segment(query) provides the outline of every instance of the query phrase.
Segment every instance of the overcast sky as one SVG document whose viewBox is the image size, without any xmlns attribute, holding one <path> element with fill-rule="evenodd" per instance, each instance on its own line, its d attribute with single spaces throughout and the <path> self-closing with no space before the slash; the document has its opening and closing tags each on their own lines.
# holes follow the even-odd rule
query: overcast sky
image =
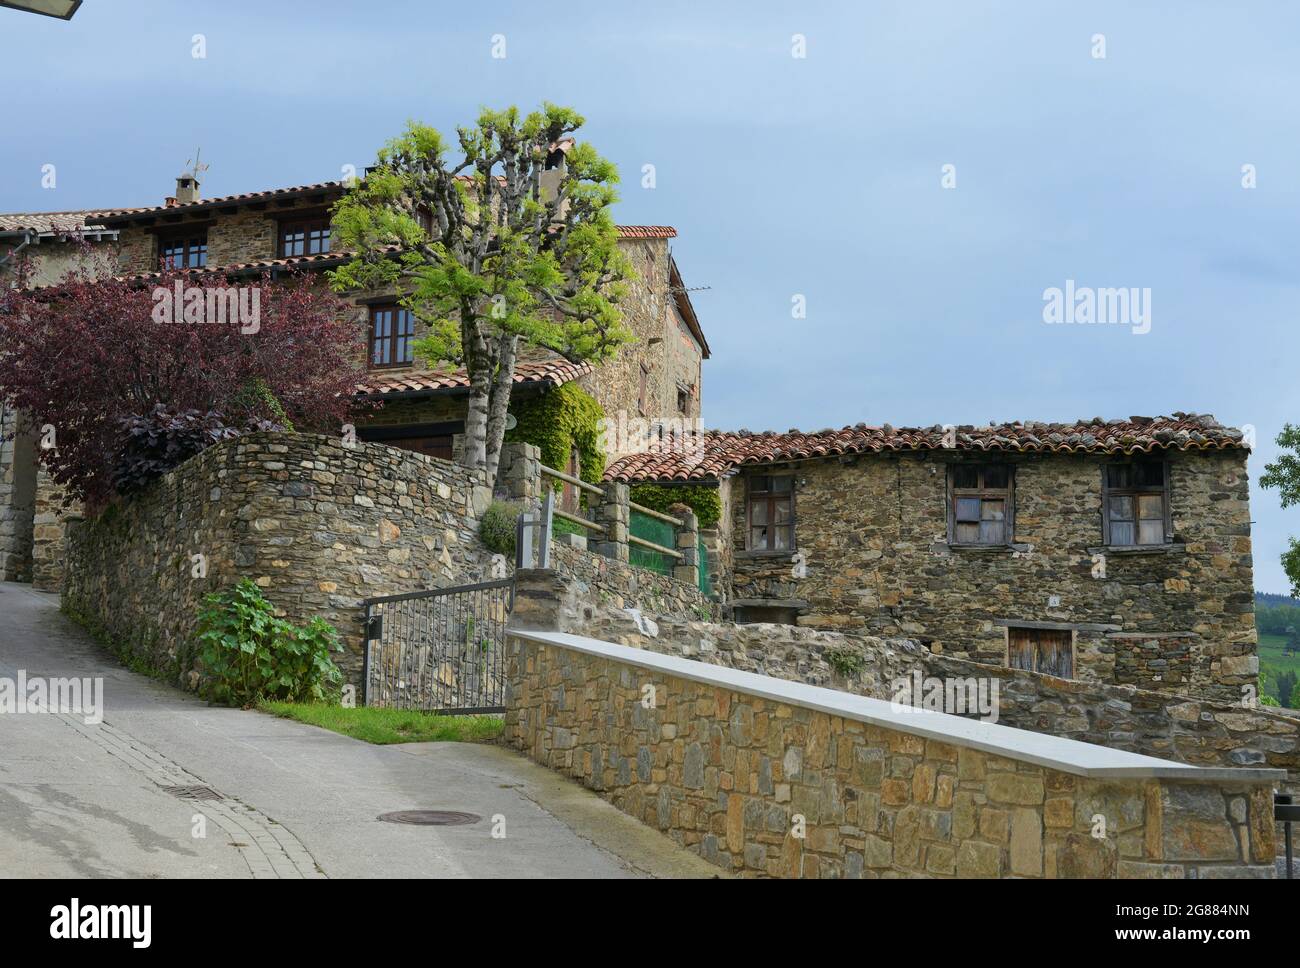
<svg viewBox="0 0 1300 968">
<path fill-rule="evenodd" d="M 1300 137 L 1300 5 L 1281 2 L 1062 2 L 676 3 L 509 3 L 88 0 L 71 24 L 0 9 L 0 54 L 7 79 L 0 146 L 0 212 L 158 204 L 198 146 L 209 165 L 202 191 L 217 195 L 335 179 L 345 164 L 361 166 L 411 117 L 447 129 L 472 119 L 480 105 L 568 103 L 589 118 L 583 134 L 619 165 L 624 181 L 619 221 L 676 225 L 675 253 L 694 301 L 715 356 L 704 367 L 705 418 L 710 426 L 778 430 L 889 422 L 896 425 L 1211 412 L 1226 424 L 1255 426 L 1259 444 L 1249 466 L 1257 479 L 1283 421 L 1300 421 L 1296 387 Z M 1150 289 L 1150 325 L 1051 326 L 1043 321 L 1043 291 L 1073 280 L 1078 287 Z M 1286 591 L 1278 557 L 1289 533 L 1300 533 L 1300 509 L 1281 511 L 1275 493 L 1253 489 L 1256 587 Z M 45 164 L 56 165 L 57 188 L 41 188 Z M 806 319 L 791 318 L 794 297 L 806 299 Z M 655 188 L 641 187 L 643 166 L 654 165 Z M 1254 166 L 1256 188 L 1243 188 L 1244 165 Z M 505 38 L 505 58 L 493 57 L 494 34 Z M 202 34 L 207 56 L 194 57 L 194 35 Z"/>
</svg>

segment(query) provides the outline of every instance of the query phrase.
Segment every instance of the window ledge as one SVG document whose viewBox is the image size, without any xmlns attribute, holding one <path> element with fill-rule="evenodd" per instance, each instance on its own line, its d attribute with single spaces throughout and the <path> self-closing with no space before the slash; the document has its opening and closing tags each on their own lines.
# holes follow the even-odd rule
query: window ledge
<svg viewBox="0 0 1300 968">
<path fill-rule="evenodd" d="M 1086 549 L 1089 554 L 1130 555 L 1170 554 L 1186 554 L 1186 544 L 1176 542 L 1157 545 L 1100 546 Z"/>
<path fill-rule="evenodd" d="M 1020 543 L 988 545 L 951 543 L 947 542 L 936 542 L 930 546 L 932 551 L 983 554 L 1008 554 L 1026 552 L 1031 550 L 1031 545 Z"/>
<path fill-rule="evenodd" d="M 735 552 L 734 557 L 740 559 L 783 559 L 792 560 L 796 552 L 793 550 L 786 550 L 748 550 Z"/>
</svg>

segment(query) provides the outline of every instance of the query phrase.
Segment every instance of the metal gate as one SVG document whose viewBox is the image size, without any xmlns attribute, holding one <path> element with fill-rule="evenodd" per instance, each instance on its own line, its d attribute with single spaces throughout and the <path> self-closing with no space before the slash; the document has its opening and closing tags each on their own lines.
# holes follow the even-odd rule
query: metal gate
<svg viewBox="0 0 1300 968">
<path fill-rule="evenodd" d="M 364 676 L 364 704 L 451 714 L 504 712 L 506 628 L 514 598 L 513 578 L 365 600 L 366 641 Z"/>
</svg>

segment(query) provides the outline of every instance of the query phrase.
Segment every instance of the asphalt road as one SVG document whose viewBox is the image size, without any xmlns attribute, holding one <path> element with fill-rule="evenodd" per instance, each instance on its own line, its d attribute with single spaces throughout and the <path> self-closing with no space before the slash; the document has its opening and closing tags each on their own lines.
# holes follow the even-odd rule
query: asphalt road
<svg viewBox="0 0 1300 968">
<path fill-rule="evenodd" d="M 16 583 L 0 583 L 0 677 L 103 677 L 103 722 L 87 725 L 82 716 L 64 713 L 0 713 L 0 877 L 304 877 L 714 877 L 715 868 L 576 785 L 501 747 L 448 743 L 377 746 L 262 713 L 220 708 L 124 669 L 58 611 L 58 599 Z M 465 811 L 483 818 L 474 824 L 440 827 L 398 825 L 377 821 L 379 813 L 414 809 Z"/>
</svg>

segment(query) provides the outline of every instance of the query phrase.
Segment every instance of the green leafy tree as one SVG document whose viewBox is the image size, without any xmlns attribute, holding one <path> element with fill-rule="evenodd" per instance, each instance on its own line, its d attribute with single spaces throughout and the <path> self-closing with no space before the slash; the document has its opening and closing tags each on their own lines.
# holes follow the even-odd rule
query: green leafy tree
<svg viewBox="0 0 1300 968">
<path fill-rule="evenodd" d="M 1297 677 L 1294 671 L 1288 670 L 1279 674 L 1277 678 L 1277 692 L 1280 705 L 1284 707 L 1294 707 L 1300 698 L 1296 691 Z"/>
<path fill-rule="evenodd" d="M 1264 473 L 1260 478 L 1261 487 L 1278 489 L 1282 507 L 1285 508 L 1300 502 L 1300 427 L 1286 423 L 1275 442 L 1283 452 L 1272 462 L 1266 464 Z M 1282 554 L 1281 559 L 1285 571 L 1292 585 L 1291 595 L 1300 597 L 1300 542 L 1291 537 L 1288 550 Z"/>
<path fill-rule="evenodd" d="M 427 331 L 415 344 L 416 358 L 430 365 L 463 365 L 470 385 L 463 462 L 495 479 L 516 364 L 523 342 L 545 347 L 573 361 L 603 360 L 630 337 L 619 311 L 633 270 L 621 251 L 610 207 L 616 200 L 617 169 L 590 146 L 570 137 L 585 121 L 573 110 L 549 104 L 523 117 L 517 109 L 483 110 L 474 126 L 458 128 L 458 153 L 450 159 L 446 141 L 436 129 L 414 122 L 379 152 L 376 167 L 340 200 L 333 219 L 342 246 L 356 250 L 357 256 L 332 274 L 336 289 L 393 291 Z"/>
</svg>

